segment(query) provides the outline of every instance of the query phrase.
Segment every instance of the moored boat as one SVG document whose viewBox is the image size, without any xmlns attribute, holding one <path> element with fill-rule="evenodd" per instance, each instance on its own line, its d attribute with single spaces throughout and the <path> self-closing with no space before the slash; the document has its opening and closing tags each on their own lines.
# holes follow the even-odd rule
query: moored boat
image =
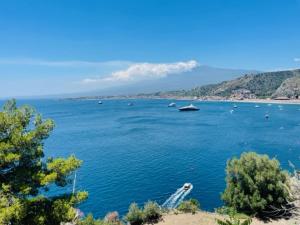
<svg viewBox="0 0 300 225">
<path fill-rule="evenodd" d="M 190 104 L 190 105 L 179 108 L 179 111 L 196 111 L 200 110 L 200 109 L 192 104 Z"/>
<path fill-rule="evenodd" d="M 168 107 L 176 107 L 176 103 L 173 102 L 169 104 Z"/>
</svg>

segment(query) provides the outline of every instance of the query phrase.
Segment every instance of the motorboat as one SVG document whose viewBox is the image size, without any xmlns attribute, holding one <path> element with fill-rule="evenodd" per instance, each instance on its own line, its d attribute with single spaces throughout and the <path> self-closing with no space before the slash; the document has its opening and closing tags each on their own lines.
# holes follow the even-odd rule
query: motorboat
<svg viewBox="0 0 300 225">
<path fill-rule="evenodd" d="M 102 101 L 98 101 L 98 104 L 103 104 Z"/>
<path fill-rule="evenodd" d="M 200 110 L 200 109 L 192 104 L 190 104 L 190 105 L 179 108 L 179 111 L 196 111 Z"/>
<path fill-rule="evenodd" d="M 176 103 L 173 102 L 169 104 L 168 107 L 176 107 Z"/>
<path fill-rule="evenodd" d="M 238 107 L 235 103 L 233 106 L 233 108 L 237 108 Z"/>
<path fill-rule="evenodd" d="M 130 102 L 129 101 L 128 106 L 133 106 L 133 104 L 134 103 Z"/>
<path fill-rule="evenodd" d="M 259 105 L 255 105 L 255 108 L 260 108 L 260 106 Z"/>
<path fill-rule="evenodd" d="M 269 119 L 269 114 L 265 114 L 265 118 L 268 119 Z"/>
<path fill-rule="evenodd" d="M 186 191 L 187 191 L 192 188 L 192 184 L 190 183 L 186 183 L 183 185 L 183 189 Z"/>
</svg>

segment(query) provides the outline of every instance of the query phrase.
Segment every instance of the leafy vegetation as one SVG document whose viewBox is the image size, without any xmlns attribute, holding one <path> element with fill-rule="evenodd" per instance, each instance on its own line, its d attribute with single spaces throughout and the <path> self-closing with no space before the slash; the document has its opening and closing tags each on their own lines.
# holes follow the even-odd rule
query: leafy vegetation
<svg viewBox="0 0 300 225">
<path fill-rule="evenodd" d="M 160 207 L 156 202 L 149 201 L 144 205 L 143 214 L 143 219 L 145 223 L 149 223 L 158 222 L 161 217 L 162 217 L 162 213 Z"/>
<path fill-rule="evenodd" d="M 230 216 L 229 219 L 222 220 L 218 219 L 216 219 L 216 220 L 219 225 L 250 225 L 252 221 L 251 218 L 243 219 L 236 218 L 235 216 Z"/>
<path fill-rule="evenodd" d="M 182 201 L 177 208 L 180 211 L 186 213 L 190 213 L 194 214 L 199 210 L 200 206 L 199 202 L 195 199 L 189 199 L 191 200 Z"/>
<path fill-rule="evenodd" d="M 82 162 L 73 156 L 66 159 L 62 158 L 54 158 L 44 159 L 44 153 L 43 149 L 44 141 L 50 134 L 54 127 L 53 120 L 43 120 L 40 114 L 36 113 L 35 110 L 28 106 L 17 107 L 15 99 L 6 103 L 3 109 L 0 113 L 0 198 L 0 224 L 31 225 L 57 225 L 63 222 L 72 221 L 76 216 L 76 211 L 74 207 L 80 202 L 87 198 L 87 192 L 79 192 L 74 194 L 68 194 L 60 196 L 46 197 L 41 194 L 47 192 L 52 184 L 62 188 L 70 182 L 70 176 L 75 170 L 79 168 Z"/>
<path fill-rule="evenodd" d="M 129 208 L 128 212 L 125 217 L 125 220 L 131 224 L 132 225 L 139 225 L 143 224 L 144 215 L 142 210 L 140 209 L 136 203 L 132 203 Z"/>
<path fill-rule="evenodd" d="M 79 225 L 104 225 L 104 222 L 98 219 L 94 219 L 93 215 L 92 214 L 88 214 L 86 218 L 82 219 L 79 223 Z"/>
<path fill-rule="evenodd" d="M 287 173 L 281 170 L 279 162 L 275 159 L 271 159 L 266 155 L 259 155 L 253 152 L 243 153 L 239 159 L 235 158 L 228 161 L 226 170 L 227 176 L 226 178 L 227 186 L 222 196 L 222 198 L 227 206 L 234 208 L 237 211 L 252 215 L 256 214 L 263 217 L 265 211 L 269 210 L 270 207 L 279 207 L 286 204 L 289 198 L 289 186 Z"/>
</svg>

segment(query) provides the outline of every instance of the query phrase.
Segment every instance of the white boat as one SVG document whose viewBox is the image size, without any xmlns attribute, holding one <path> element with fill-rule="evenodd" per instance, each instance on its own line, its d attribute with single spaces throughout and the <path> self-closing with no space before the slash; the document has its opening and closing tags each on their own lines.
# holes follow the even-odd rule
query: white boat
<svg viewBox="0 0 300 225">
<path fill-rule="evenodd" d="M 265 118 L 268 119 L 269 119 L 269 114 L 265 114 Z"/>
<path fill-rule="evenodd" d="M 173 102 L 169 104 L 168 107 L 176 107 L 176 103 Z"/>
<path fill-rule="evenodd" d="M 188 191 L 190 188 L 191 190 L 192 184 L 190 183 L 186 183 L 183 185 L 183 189 L 186 191 Z"/>
<path fill-rule="evenodd" d="M 98 101 L 98 104 L 103 104 L 102 101 Z"/>
<path fill-rule="evenodd" d="M 237 108 L 238 107 L 235 103 L 233 106 L 233 108 Z"/>
<path fill-rule="evenodd" d="M 192 104 L 190 104 L 190 105 L 179 108 L 179 111 L 196 111 L 200 110 L 200 109 Z"/>
<path fill-rule="evenodd" d="M 259 105 L 255 105 L 255 108 L 260 108 L 260 106 Z"/>
<path fill-rule="evenodd" d="M 128 106 L 133 106 L 133 104 L 134 103 L 130 102 L 129 101 Z"/>
</svg>

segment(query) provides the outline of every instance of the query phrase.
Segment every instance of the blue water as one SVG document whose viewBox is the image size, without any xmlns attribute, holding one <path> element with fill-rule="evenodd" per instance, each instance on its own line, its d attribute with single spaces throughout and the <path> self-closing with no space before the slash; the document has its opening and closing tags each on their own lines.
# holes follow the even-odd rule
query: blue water
<svg viewBox="0 0 300 225">
<path fill-rule="evenodd" d="M 254 108 L 254 104 L 248 103 L 239 103 L 237 108 L 231 115 L 232 103 L 193 102 L 202 109 L 196 112 L 179 112 L 174 108 L 167 107 L 170 101 L 166 100 L 133 100 L 134 106 L 127 106 L 128 100 L 106 100 L 102 105 L 98 105 L 96 101 L 44 100 L 21 100 L 19 104 L 28 103 L 37 108 L 45 118 L 55 119 L 56 127 L 52 135 L 45 143 L 46 156 L 66 156 L 73 154 L 84 161 L 82 167 L 77 174 L 77 189 L 89 191 L 89 199 L 79 207 L 86 213 L 91 211 L 96 217 L 104 216 L 106 212 L 116 210 L 121 214 L 125 213 L 131 201 L 141 204 L 148 200 L 156 200 L 161 204 L 173 193 L 186 182 L 192 183 L 194 187 L 189 197 L 197 198 L 200 202 L 203 209 L 212 210 L 221 205 L 220 194 L 225 188 L 225 172 L 226 160 L 233 156 L 239 156 L 242 151 L 254 150 L 260 153 L 265 153 L 280 160 L 283 168 L 288 169 L 288 160 L 292 161 L 295 165 L 300 166 L 300 106 L 294 105 L 284 105 L 281 111 L 276 103 L 271 106 L 260 104 L 261 108 Z M 188 101 L 177 101 L 178 106 L 189 104 Z M 269 121 L 263 117 L 267 112 L 270 116 Z M 60 191 L 71 190 L 71 185 Z"/>
</svg>

